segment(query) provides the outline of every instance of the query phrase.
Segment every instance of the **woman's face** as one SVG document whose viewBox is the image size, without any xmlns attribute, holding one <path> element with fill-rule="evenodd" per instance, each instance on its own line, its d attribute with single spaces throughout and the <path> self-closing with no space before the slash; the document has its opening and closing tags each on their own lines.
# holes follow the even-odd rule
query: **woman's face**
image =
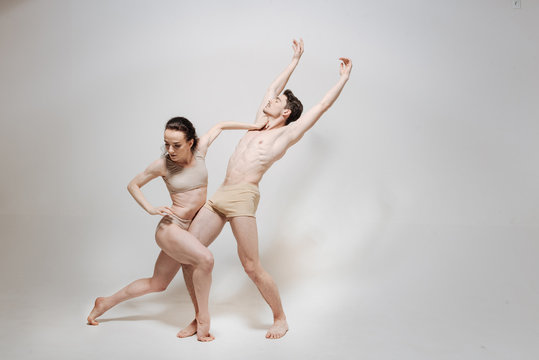
<svg viewBox="0 0 539 360">
<path fill-rule="evenodd" d="M 193 140 L 186 141 L 185 133 L 178 130 L 166 129 L 164 135 L 165 148 L 168 153 L 170 157 L 174 162 L 183 163 L 188 162 L 191 156 L 191 147 L 193 144 Z"/>
</svg>

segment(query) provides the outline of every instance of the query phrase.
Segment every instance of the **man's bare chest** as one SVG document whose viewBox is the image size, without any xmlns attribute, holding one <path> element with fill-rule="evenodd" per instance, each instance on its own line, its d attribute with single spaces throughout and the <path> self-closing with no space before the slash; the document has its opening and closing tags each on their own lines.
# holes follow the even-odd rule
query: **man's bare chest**
<svg viewBox="0 0 539 360">
<path fill-rule="evenodd" d="M 270 151 L 275 145 L 281 135 L 282 131 L 276 130 L 270 130 L 268 131 L 250 131 L 241 139 L 240 146 L 245 150 L 253 149 L 251 150 L 255 151 Z"/>
</svg>

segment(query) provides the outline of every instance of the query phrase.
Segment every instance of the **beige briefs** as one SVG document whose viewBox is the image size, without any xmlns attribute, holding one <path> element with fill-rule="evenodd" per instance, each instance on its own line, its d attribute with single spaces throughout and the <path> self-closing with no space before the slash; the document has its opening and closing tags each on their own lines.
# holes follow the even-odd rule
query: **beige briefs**
<svg viewBox="0 0 539 360">
<path fill-rule="evenodd" d="M 208 200 L 204 206 L 210 210 L 218 214 L 227 218 L 242 216 L 246 216 L 255 217 L 256 212 L 260 197 L 258 186 L 250 183 L 242 183 L 244 184 L 228 185 L 221 185 L 212 197 Z"/>
<path fill-rule="evenodd" d="M 157 228 L 159 228 L 159 225 L 165 225 L 170 224 L 172 223 L 177 225 L 182 229 L 187 230 L 189 227 L 192 221 L 190 220 L 183 219 L 175 215 L 167 215 L 163 217 L 159 223 Z"/>
</svg>

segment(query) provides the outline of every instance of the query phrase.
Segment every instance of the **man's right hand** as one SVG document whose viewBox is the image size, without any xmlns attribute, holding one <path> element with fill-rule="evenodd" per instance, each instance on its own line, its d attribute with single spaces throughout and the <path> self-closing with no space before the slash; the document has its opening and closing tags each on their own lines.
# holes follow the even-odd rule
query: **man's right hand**
<svg viewBox="0 0 539 360">
<path fill-rule="evenodd" d="M 293 41 L 293 45 L 292 46 L 294 51 L 293 60 L 299 60 L 301 57 L 304 51 L 304 43 L 302 38 L 301 37 L 299 43 L 298 41 L 294 39 Z"/>
</svg>

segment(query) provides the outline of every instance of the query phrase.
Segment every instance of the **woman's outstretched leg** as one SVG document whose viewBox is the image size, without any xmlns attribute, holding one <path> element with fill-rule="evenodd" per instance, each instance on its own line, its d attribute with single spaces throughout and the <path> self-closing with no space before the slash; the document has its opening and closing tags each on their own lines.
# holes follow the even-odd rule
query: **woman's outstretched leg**
<svg viewBox="0 0 539 360">
<path fill-rule="evenodd" d="M 181 264 L 166 254 L 165 252 L 161 251 L 156 261 L 152 278 L 145 278 L 136 280 L 109 297 L 98 297 L 95 301 L 94 307 L 87 319 L 89 325 L 98 325 L 97 318 L 102 315 L 111 308 L 124 301 L 150 293 L 155 292 L 164 291 L 168 286 L 180 268 Z"/>
</svg>

